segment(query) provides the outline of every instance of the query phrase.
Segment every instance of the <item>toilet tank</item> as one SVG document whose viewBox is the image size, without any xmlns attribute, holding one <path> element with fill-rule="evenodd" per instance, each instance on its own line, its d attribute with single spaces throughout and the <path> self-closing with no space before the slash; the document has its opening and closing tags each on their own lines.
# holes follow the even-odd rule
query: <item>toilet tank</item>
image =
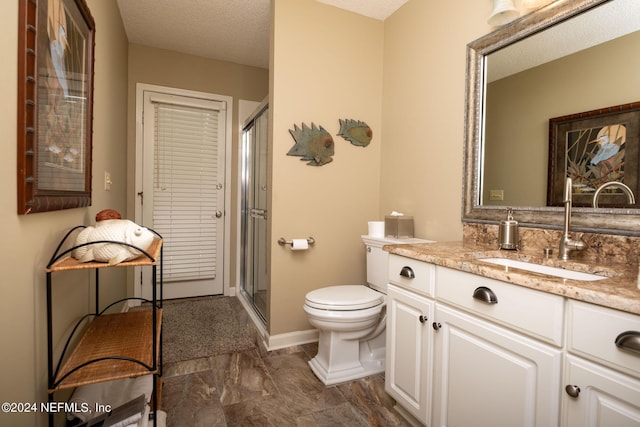
<svg viewBox="0 0 640 427">
<path fill-rule="evenodd" d="M 366 248 L 367 283 L 373 288 L 386 294 L 389 277 L 388 264 L 390 254 L 382 249 L 383 245 L 392 244 L 427 243 L 428 240 L 414 238 L 400 239 L 373 237 L 365 235 L 362 238 Z"/>
</svg>

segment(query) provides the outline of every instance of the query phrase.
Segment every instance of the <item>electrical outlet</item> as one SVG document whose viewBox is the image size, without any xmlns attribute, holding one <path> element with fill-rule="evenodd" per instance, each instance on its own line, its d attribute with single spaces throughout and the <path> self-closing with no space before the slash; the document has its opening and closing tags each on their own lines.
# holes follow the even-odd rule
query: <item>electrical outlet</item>
<svg viewBox="0 0 640 427">
<path fill-rule="evenodd" d="M 105 171 L 104 178 L 104 190 L 106 191 L 110 191 L 112 182 L 110 172 Z"/>
<path fill-rule="evenodd" d="M 490 190 L 489 199 L 493 201 L 500 201 L 504 200 L 504 190 Z"/>
</svg>

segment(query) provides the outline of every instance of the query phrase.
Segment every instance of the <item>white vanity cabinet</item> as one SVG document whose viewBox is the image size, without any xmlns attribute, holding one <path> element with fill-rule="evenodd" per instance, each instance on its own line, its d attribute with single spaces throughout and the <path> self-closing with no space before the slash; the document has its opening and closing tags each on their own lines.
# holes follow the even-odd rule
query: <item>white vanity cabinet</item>
<svg viewBox="0 0 640 427">
<path fill-rule="evenodd" d="M 433 320 L 435 303 L 433 299 L 433 293 L 435 266 L 395 255 L 390 255 L 390 284 L 388 285 L 387 296 L 386 358 L 385 389 L 396 401 L 402 409 L 421 422 L 427 425 L 431 410 L 431 391 L 433 332 L 431 325 Z"/>
<path fill-rule="evenodd" d="M 407 411 L 425 425 L 430 415 L 431 397 L 431 384 L 433 335 L 430 331 L 430 321 L 433 317 L 435 303 L 431 300 L 414 294 L 394 285 L 389 285 L 387 297 L 387 325 L 386 332 L 387 344 L 385 382 L 385 387 L 388 393 Z"/>
<path fill-rule="evenodd" d="M 549 295 L 466 273 L 437 266 L 436 274 L 435 351 L 434 363 L 433 426 L 520 426 L 543 427 L 558 426 L 560 418 L 560 398 L 562 350 L 531 337 L 545 337 L 545 341 L 553 341 L 557 334 L 548 325 L 548 318 L 560 315 L 560 324 L 555 326 L 562 331 L 562 317 L 563 299 L 559 297 L 548 299 Z"/>
<path fill-rule="evenodd" d="M 640 316 L 413 259 L 390 254 L 387 329 L 386 390 L 405 411 L 427 426 L 442 427 L 510 427 L 514 426 L 537 427 L 640 427 Z"/>
<path fill-rule="evenodd" d="M 640 336 L 640 316 L 614 310 L 577 301 L 568 301 L 567 354 L 564 373 L 563 426 L 570 427 L 586 426 L 601 427 L 614 426 L 619 427 L 640 426 Z"/>
</svg>

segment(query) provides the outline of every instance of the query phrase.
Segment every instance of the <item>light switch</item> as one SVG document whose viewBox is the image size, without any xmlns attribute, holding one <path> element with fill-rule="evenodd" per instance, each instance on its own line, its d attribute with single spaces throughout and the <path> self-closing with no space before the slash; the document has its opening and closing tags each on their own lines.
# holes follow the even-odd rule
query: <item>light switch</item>
<svg viewBox="0 0 640 427">
<path fill-rule="evenodd" d="M 504 200 L 504 190 L 490 190 L 489 199 L 495 201 L 500 201 Z"/>
<path fill-rule="evenodd" d="M 110 191 L 112 182 L 110 172 L 106 171 L 105 170 L 104 179 L 104 190 L 106 191 Z"/>
</svg>

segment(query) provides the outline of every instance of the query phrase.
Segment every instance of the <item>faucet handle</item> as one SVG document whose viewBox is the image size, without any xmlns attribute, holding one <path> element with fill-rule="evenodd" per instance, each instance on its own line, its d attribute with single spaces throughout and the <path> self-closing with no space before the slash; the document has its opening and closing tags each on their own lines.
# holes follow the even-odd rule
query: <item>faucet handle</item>
<svg viewBox="0 0 640 427">
<path fill-rule="evenodd" d="M 582 239 L 582 237 L 581 237 L 577 240 L 571 241 L 572 247 L 572 249 L 577 250 L 582 250 L 587 248 L 588 246 Z"/>
<path fill-rule="evenodd" d="M 587 248 L 588 244 L 584 241 L 583 236 L 584 238 L 584 233 L 581 233 L 577 234 L 575 239 L 570 239 L 569 243 L 573 251 L 574 250 L 582 250 Z"/>
</svg>

